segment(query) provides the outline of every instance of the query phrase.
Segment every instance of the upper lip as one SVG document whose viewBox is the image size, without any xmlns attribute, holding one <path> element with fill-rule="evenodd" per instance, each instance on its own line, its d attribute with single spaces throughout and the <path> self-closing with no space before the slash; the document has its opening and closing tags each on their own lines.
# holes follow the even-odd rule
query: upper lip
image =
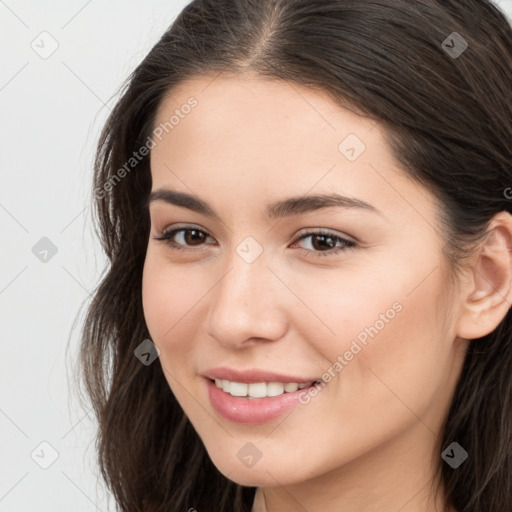
<svg viewBox="0 0 512 512">
<path fill-rule="evenodd" d="M 308 379 L 291 375 L 287 375 L 259 369 L 238 370 L 233 368 L 223 367 L 218 367 L 207 370 L 201 374 L 202 376 L 212 380 L 219 379 L 224 380 L 228 380 L 232 382 L 247 383 L 271 382 L 292 383 L 304 383 L 315 382 L 317 378 Z"/>
</svg>

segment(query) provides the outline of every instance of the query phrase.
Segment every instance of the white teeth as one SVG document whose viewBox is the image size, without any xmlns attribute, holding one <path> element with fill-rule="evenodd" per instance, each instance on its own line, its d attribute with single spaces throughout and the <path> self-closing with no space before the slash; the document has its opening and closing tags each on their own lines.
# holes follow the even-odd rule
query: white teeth
<svg viewBox="0 0 512 512">
<path fill-rule="evenodd" d="M 248 385 L 248 394 L 250 397 L 257 398 L 261 398 L 266 396 L 267 388 L 267 384 L 263 382 L 259 383 L 252 383 Z"/>
<path fill-rule="evenodd" d="M 286 393 L 293 392 L 306 387 L 310 386 L 313 382 L 301 383 L 289 383 L 271 382 L 267 383 L 263 382 L 257 383 L 244 383 L 234 382 L 223 379 L 215 379 L 216 386 L 225 392 L 237 397 L 259 398 L 277 396 Z"/>
<path fill-rule="evenodd" d="M 276 396 L 280 395 L 284 393 L 284 384 L 282 383 L 276 382 L 272 382 L 267 384 L 267 388 L 266 393 L 267 396 Z"/>
<path fill-rule="evenodd" d="M 248 392 L 248 385 L 247 383 L 243 383 L 231 382 L 230 384 L 230 388 L 229 393 L 233 396 L 237 396 L 242 397 L 247 396 Z"/>
<path fill-rule="evenodd" d="M 284 391 L 288 392 L 292 392 L 297 391 L 298 387 L 299 389 L 299 384 L 295 383 L 288 383 L 284 385 Z"/>
</svg>

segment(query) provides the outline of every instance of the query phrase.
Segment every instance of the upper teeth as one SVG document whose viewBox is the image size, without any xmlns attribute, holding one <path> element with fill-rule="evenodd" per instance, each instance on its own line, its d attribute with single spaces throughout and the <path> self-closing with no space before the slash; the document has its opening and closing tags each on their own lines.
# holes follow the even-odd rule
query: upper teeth
<svg viewBox="0 0 512 512">
<path fill-rule="evenodd" d="M 222 379 L 215 379 L 215 385 L 233 396 L 242 397 L 257 398 L 277 396 L 282 394 L 285 392 L 293 392 L 311 385 L 313 382 L 303 383 L 283 383 L 277 382 L 244 383 L 234 382 Z"/>
</svg>

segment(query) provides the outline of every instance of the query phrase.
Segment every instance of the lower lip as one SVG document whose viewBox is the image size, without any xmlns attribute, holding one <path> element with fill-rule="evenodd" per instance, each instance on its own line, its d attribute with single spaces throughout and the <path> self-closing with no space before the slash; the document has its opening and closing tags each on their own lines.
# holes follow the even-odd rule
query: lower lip
<svg viewBox="0 0 512 512">
<path fill-rule="evenodd" d="M 206 379 L 210 401 L 213 407 L 221 416 L 230 421 L 243 424 L 261 424 L 278 418 L 295 407 L 299 402 L 299 397 L 300 393 L 307 392 L 308 388 L 300 389 L 294 392 L 286 392 L 278 396 L 250 399 L 246 397 L 235 397 L 225 392 L 220 388 L 212 380 Z"/>
</svg>

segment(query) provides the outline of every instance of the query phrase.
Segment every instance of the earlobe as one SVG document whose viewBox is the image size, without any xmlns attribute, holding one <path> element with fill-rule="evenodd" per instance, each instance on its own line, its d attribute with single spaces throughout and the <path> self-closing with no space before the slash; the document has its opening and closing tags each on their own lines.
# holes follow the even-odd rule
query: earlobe
<svg viewBox="0 0 512 512">
<path fill-rule="evenodd" d="M 457 336 L 466 339 L 474 339 L 482 337 L 494 331 L 504 318 L 512 304 L 512 216 L 507 212 L 501 212 L 494 216 L 489 224 L 486 235 L 471 261 L 471 265 L 469 269 L 469 278 L 466 285 L 461 289 L 463 303 L 457 326 Z"/>
</svg>

